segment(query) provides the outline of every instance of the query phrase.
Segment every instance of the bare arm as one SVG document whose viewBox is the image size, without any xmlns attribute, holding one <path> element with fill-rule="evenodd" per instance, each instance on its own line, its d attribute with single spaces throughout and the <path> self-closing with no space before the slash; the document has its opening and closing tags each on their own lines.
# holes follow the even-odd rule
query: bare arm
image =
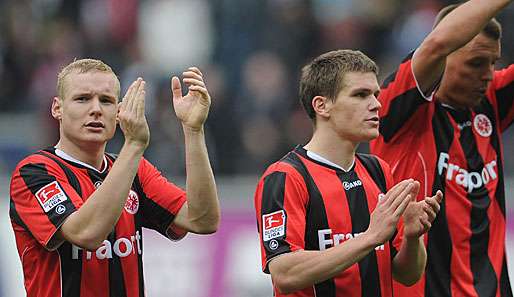
<svg viewBox="0 0 514 297">
<path fill-rule="evenodd" d="M 144 151 L 148 145 L 149 139 L 149 131 L 144 113 L 145 95 L 144 87 L 145 82 L 139 79 L 132 84 L 120 105 L 118 116 L 121 128 L 125 136 L 125 141 L 118 157 L 103 183 L 86 201 L 79 209 L 68 217 L 55 236 L 58 241 L 64 239 L 80 247 L 91 250 L 98 248 L 113 229 L 123 209 L 140 161 Z"/>
<path fill-rule="evenodd" d="M 345 270 L 362 259 L 376 247 L 385 242 L 393 235 L 398 221 L 411 199 L 410 192 L 413 185 L 413 180 L 405 180 L 394 186 L 377 205 L 370 217 L 370 226 L 364 233 L 337 246 L 321 251 L 298 251 L 279 256 L 271 260 L 269 268 L 274 284 L 280 292 L 287 294 L 302 289 L 331 278 Z"/>
<path fill-rule="evenodd" d="M 175 217 L 174 224 L 188 231 L 203 234 L 212 233 L 217 230 L 220 218 L 220 211 L 215 182 L 207 151 L 203 126 L 208 114 L 211 99 L 203 80 L 202 74 L 198 68 L 192 67 L 183 73 L 183 80 L 189 89 L 187 95 L 183 97 L 180 82 L 177 77 L 173 77 L 171 84 L 173 95 L 173 103 L 177 116 L 182 123 L 185 139 L 186 166 L 187 180 L 186 188 L 187 196 L 187 201 Z"/>
<path fill-rule="evenodd" d="M 409 286 L 415 284 L 421 276 L 425 268 L 427 257 L 422 235 L 429 230 L 440 208 L 440 203 L 443 196 L 440 190 L 434 196 L 425 198 L 425 200 L 417 202 L 411 202 L 404 213 L 403 217 L 404 221 L 404 236 L 400 250 L 393 260 L 392 265 L 393 275 L 394 279 L 405 285 Z M 419 183 L 417 185 L 419 189 Z"/>
<path fill-rule="evenodd" d="M 423 92 L 429 91 L 440 78 L 444 70 L 446 57 L 472 40 L 495 15 L 503 8 L 509 4 L 512 0 L 470 0 L 461 5 L 447 15 L 425 39 L 415 53 L 412 59 L 412 64 L 413 72 L 420 87 Z"/>
</svg>

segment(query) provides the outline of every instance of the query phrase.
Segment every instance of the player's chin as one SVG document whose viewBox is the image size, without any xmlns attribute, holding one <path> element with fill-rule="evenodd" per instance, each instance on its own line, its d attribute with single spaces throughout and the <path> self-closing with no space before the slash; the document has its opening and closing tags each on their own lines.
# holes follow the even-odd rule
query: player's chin
<svg viewBox="0 0 514 297">
<path fill-rule="evenodd" d="M 379 132 L 378 128 L 376 129 L 371 129 L 367 130 L 365 134 L 363 136 L 363 141 L 370 141 L 375 139 L 378 138 L 379 134 Z"/>
</svg>

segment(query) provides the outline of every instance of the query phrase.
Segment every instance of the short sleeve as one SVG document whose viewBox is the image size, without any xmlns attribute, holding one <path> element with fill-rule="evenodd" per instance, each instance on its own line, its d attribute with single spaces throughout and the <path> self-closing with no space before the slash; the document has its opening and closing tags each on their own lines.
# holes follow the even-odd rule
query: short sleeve
<svg viewBox="0 0 514 297">
<path fill-rule="evenodd" d="M 489 91 L 494 93 L 492 94 L 496 99 L 497 108 L 500 121 L 500 127 L 502 132 L 506 130 L 510 126 L 514 120 L 514 65 L 511 65 L 503 70 L 495 71 L 493 80 L 490 87 Z"/>
<path fill-rule="evenodd" d="M 387 77 L 381 87 L 381 91 L 379 97 L 382 107 L 379 112 L 380 120 L 380 132 L 383 142 L 387 143 L 391 141 L 396 137 L 409 131 L 409 127 L 421 124 L 424 125 L 427 120 L 425 113 L 421 109 L 428 107 L 433 98 L 432 93 L 428 96 L 424 94 L 419 87 L 412 69 L 412 53 L 405 58 L 394 73 Z"/>
<path fill-rule="evenodd" d="M 269 273 L 268 264 L 274 258 L 282 254 L 299 250 L 304 249 L 305 245 L 306 208 L 308 197 L 307 190 L 302 178 L 292 167 L 285 165 L 281 165 L 282 169 L 275 167 L 268 171 L 259 182 L 255 194 L 255 204 L 261 250 L 262 262 L 262 268 L 265 273 Z"/>
<path fill-rule="evenodd" d="M 82 205 L 83 201 L 81 197 L 70 184 L 62 169 L 58 168 L 58 165 L 49 160 L 43 161 L 42 157 L 34 162 L 24 162 L 23 160 L 13 173 L 10 186 L 10 194 L 11 198 L 10 209 L 10 214 L 11 220 L 26 231 L 30 233 L 41 245 L 50 250 L 57 248 L 60 243 L 51 242 L 51 240 L 56 232 L 62 225 L 65 221 L 67 217 L 77 210 Z"/>
<path fill-rule="evenodd" d="M 187 232 L 174 225 L 173 221 L 180 210 L 186 202 L 186 192 L 168 180 L 149 162 L 143 158 L 138 171 L 138 178 L 143 192 L 142 213 L 145 223 L 144 227 L 155 230 L 173 240 L 181 239 Z"/>
</svg>

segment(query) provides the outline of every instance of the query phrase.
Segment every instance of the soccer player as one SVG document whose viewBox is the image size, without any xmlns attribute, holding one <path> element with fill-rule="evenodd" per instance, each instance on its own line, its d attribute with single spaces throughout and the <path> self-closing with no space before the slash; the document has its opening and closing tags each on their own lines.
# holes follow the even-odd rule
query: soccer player
<svg viewBox="0 0 514 297">
<path fill-rule="evenodd" d="M 90 297 L 115 296 L 140 297 L 145 295 L 142 266 L 142 227 L 153 229 L 171 239 L 180 239 L 188 232 L 205 234 L 215 232 L 219 222 L 220 213 L 213 174 L 209 162 L 204 136 L 203 125 L 206 120 L 211 100 L 199 69 L 193 66 L 183 73 L 183 83 L 188 86 L 188 94 L 182 97 L 181 81 L 176 77 L 171 78 L 174 110 L 183 127 L 185 136 L 187 183 L 186 192 L 166 180 L 155 167 L 143 157 L 150 136 L 145 114 L 145 82 L 140 78 L 134 81 L 119 104 L 120 82 L 110 67 L 99 60 L 83 59 L 74 62 L 63 68 L 58 77 L 57 88 L 58 96 L 52 100 L 51 114 L 59 123 L 60 138 L 56 146 L 36 152 L 20 162 L 13 173 L 10 188 L 10 215 L 24 274 L 24 282 L 28 297 Z M 113 136 L 118 122 L 126 140 L 117 156 L 105 153 L 105 145 Z"/>
<path fill-rule="evenodd" d="M 270 166 L 259 181 L 255 195 L 255 205 L 261 244 L 263 272 L 271 274 L 275 296 L 322 296 L 326 297 L 347 296 L 392 296 L 392 277 L 407 285 L 417 281 L 425 267 L 426 257 L 424 246 L 420 236 L 428 230 L 438 211 L 442 196 L 440 192 L 419 202 L 412 202 L 419 190 L 419 183 L 411 179 L 407 179 L 394 185 L 388 164 L 372 155 L 355 154 L 359 142 L 368 141 L 378 136 L 378 111 L 381 106 L 377 99 L 379 89 L 376 64 L 361 52 L 348 50 L 339 50 L 323 54 L 303 68 L 300 84 L 300 99 L 308 115 L 313 121 L 314 131 L 311 140 L 304 146 L 298 146 L 279 161 Z M 401 248 L 392 244 L 397 224 L 403 213 L 404 237 Z"/>
<path fill-rule="evenodd" d="M 452 5 L 445 8 L 439 13 L 433 30 L 416 50 L 402 62 L 395 73 L 385 80 L 379 97 L 382 107 L 380 114 L 380 137 L 371 144 L 371 151 L 386 160 L 392 166 L 394 177 L 398 180 L 411 176 L 422 182 L 418 199 L 442 189 L 445 197 L 441 210 L 426 238 L 428 261 L 425 275 L 416 286 L 409 288 L 399 285 L 395 287 L 395 296 L 430 296 L 443 297 L 456 296 L 483 297 L 487 296 L 512 297 L 505 256 L 505 201 L 501 134 L 514 121 L 514 65 L 497 72 L 493 68 L 500 55 L 501 25 L 492 17 L 512 1 L 504 0 L 471 0 L 460 5 Z"/>
</svg>

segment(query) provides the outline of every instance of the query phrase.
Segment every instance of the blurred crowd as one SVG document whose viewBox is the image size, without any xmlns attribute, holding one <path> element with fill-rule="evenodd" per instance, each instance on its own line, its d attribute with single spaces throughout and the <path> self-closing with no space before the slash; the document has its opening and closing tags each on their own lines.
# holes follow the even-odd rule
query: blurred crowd
<svg viewBox="0 0 514 297">
<path fill-rule="evenodd" d="M 296 144 L 304 143 L 310 134 L 311 124 L 297 100 L 297 83 L 301 66 L 324 51 L 340 48 L 360 49 L 379 63 L 382 80 L 403 57 L 416 47 L 430 30 L 436 13 L 441 7 L 456 1 L 430 0 L 257 0 L 1 0 L 0 8 L 0 170 L 7 174 L 22 156 L 35 148 L 55 145 L 58 135 L 57 124 L 51 117 L 49 111 L 51 100 L 55 95 L 56 75 L 62 67 L 77 58 L 90 57 L 101 59 L 111 65 L 120 78 L 123 93 L 133 79 L 142 76 L 147 82 L 147 113 L 151 134 L 151 144 L 145 155 L 169 176 L 184 176 L 183 144 L 181 127 L 174 116 L 170 99 L 170 77 L 193 65 L 199 66 L 204 73 L 213 101 L 206 129 L 209 150 L 216 174 L 257 174 Z M 514 62 L 514 7 L 510 6 L 498 18 L 504 25 L 503 57 L 498 66 Z M 122 140 L 121 132 L 109 146 L 109 151 L 117 152 Z"/>
</svg>

